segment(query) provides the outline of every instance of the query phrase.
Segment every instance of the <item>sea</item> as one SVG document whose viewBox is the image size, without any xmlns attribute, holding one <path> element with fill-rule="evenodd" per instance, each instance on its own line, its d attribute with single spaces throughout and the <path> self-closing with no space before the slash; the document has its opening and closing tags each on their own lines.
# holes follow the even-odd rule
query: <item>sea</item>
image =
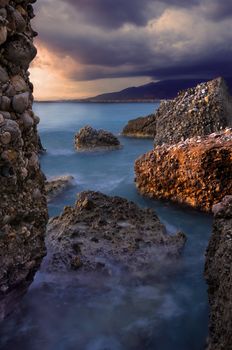
<svg viewBox="0 0 232 350">
<path fill-rule="evenodd" d="M 42 142 L 47 151 L 41 158 L 42 169 L 48 179 L 62 175 L 73 175 L 75 184 L 49 204 L 49 217 L 59 215 L 65 205 L 74 205 L 78 193 L 87 190 L 100 191 L 108 195 L 117 195 L 136 202 L 139 206 L 153 208 L 171 235 L 180 230 L 187 235 L 187 242 L 182 255 L 173 260 L 159 258 L 148 271 L 137 277 L 128 275 L 113 266 L 110 274 L 104 276 L 97 273 L 65 273 L 55 274 L 38 271 L 29 291 L 15 311 L 0 326 L 0 350 L 7 350 L 199 350 L 204 349 L 208 332 L 208 309 L 207 288 L 204 278 L 204 270 L 205 252 L 212 229 L 212 216 L 168 202 L 152 200 L 139 195 L 134 184 L 134 161 L 141 155 L 152 149 L 153 143 L 151 139 L 129 138 L 121 136 L 122 129 L 130 119 L 151 114 L 158 108 L 159 104 L 145 103 L 92 103 L 57 102 L 34 104 L 35 113 L 41 118 L 39 129 Z M 94 152 L 76 152 L 74 148 L 74 135 L 85 124 L 111 131 L 118 136 L 123 147 L 119 150 Z"/>
</svg>

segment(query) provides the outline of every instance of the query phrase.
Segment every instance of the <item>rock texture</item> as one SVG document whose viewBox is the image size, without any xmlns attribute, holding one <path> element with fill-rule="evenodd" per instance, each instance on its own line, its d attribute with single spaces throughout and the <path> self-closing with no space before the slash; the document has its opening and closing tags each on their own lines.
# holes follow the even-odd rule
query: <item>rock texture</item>
<svg viewBox="0 0 232 350">
<path fill-rule="evenodd" d="M 151 209 L 141 209 L 133 203 L 119 197 L 109 197 L 101 193 L 91 191 L 79 193 L 77 202 L 74 207 L 66 207 L 61 215 L 50 220 L 48 227 L 47 238 L 47 245 L 49 253 L 45 265 L 48 270 L 75 270 L 79 269 L 90 270 L 102 269 L 109 271 L 116 261 L 121 266 L 130 270 L 137 270 L 140 268 L 149 266 L 155 255 L 155 247 L 161 253 L 175 256 L 179 254 L 185 243 L 185 236 L 181 233 L 172 236 L 168 235 L 164 227 Z"/>
<path fill-rule="evenodd" d="M 175 145 L 166 145 L 158 146 L 152 151 L 140 157 L 135 163 L 136 185 L 141 194 L 146 195 L 153 198 L 166 199 L 186 204 L 205 211 L 210 211 L 213 205 L 221 201 L 224 196 L 232 193 L 232 129 L 226 129 L 225 131 L 212 134 L 206 137 L 199 137 L 186 140 Z"/>
<path fill-rule="evenodd" d="M 130 137 L 152 138 L 154 139 L 156 132 L 156 114 L 152 114 L 146 117 L 140 117 L 136 119 L 132 120 L 130 120 L 126 126 L 124 128 L 122 132 L 122 135 Z"/>
<path fill-rule="evenodd" d="M 205 136 L 225 128 L 232 126 L 232 98 L 229 94 L 227 85 L 222 78 L 218 78 L 206 83 L 202 83 L 193 88 L 188 89 L 180 92 L 174 100 L 162 101 L 158 110 L 154 115 L 130 121 L 123 131 L 123 134 L 129 136 L 154 135 L 154 139 L 155 145 L 162 145 L 163 143 L 172 144 L 197 136 Z"/>
<path fill-rule="evenodd" d="M 221 78 L 219 78 L 208 82 L 200 84 L 193 88 L 179 93 L 176 99 L 162 104 L 157 113 L 155 144 L 160 145 L 164 143 L 173 144 L 178 143 L 179 141 L 198 136 L 202 136 L 217 132 L 228 126 L 232 126 L 232 98 L 229 94 L 225 81 Z"/>
<path fill-rule="evenodd" d="M 102 129 L 98 130 L 95 129 L 90 126 L 84 126 L 75 136 L 75 146 L 77 150 L 81 150 L 102 149 L 112 149 L 116 148 L 116 149 L 120 147 L 120 143 L 116 136 L 115 136 L 111 133 Z"/>
<path fill-rule="evenodd" d="M 29 80 L 28 66 L 36 54 L 36 49 L 33 44 L 33 38 L 36 34 L 31 27 L 30 22 L 34 15 L 32 5 L 35 1 L 5 0 L 0 0 L 0 181 L 1 185 L 0 200 L 0 320 L 13 308 L 16 302 L 25 291 L 32 280 L 35 272 L 38 268 L 45 253 L 44 235 L 47 219 L 46 199 L 44 189 L 44 177 L 40 170 L 38 155 L 39 147 L 39 140 L 37 132 L 37 125 L 40 119 L 32 112 L 33 94 L 33 86 Z"/>
<path fill-rule="evenodd" d="M 74 179 L 72 176 L 65 175 L 67 176 L 62 176 L 56 177 L 48 181 L 46 181 L 45 185 L 45 189 L 47 197 L 47 201 L 50 202 L 67 189 L 72 186 Z"/>
<path fill-rule="evenodd" d="M 215 217 L 214 218 L 213 232 L 207 251 L 205 273 L 208 285 L 208 290 L 210 306 L 210 312 L 209 339 L 208 350 L 228 350 L 232 349 L 232 277 L 232 196 L 226 196 L 220 204 L 216 205 L 213 209 Z"/>
</svg>

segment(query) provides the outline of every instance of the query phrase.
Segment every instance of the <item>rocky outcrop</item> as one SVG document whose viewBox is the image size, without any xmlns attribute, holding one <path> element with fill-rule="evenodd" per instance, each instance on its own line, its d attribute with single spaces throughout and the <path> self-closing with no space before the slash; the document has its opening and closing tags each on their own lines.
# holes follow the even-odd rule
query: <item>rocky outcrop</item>
<svg viewBox="0 0 232 350">
<path fill-rule="evenodd" d="M 217 205 L 213 208 L 214 218 L 213 233 L 207 250 L 206 259 L 205 275 L 207 280 L 210 308 L 209 341 L 208 350 L 228 350 L 232 349 L 232 278 L 231 279 L 232 273 L 232 196 L 226 196 L 221 203 Z"/>
<path fill-rule="evenodd" d="M 232 193 L 232 129 L 227 129 L 220 133 L 215 133 L 205 137 L 199 137 L 186 140 L 175 145 L 166 145 L 158 146 L 152 151 L 140 157 L 135 163 L 136 185 L 140 193 L 147 196 L 160 199 L 166 199 L 186 204 L 205 211 L 210 211 L 213 205 L 221 201 L 224 196 Z"/>
<path fill-rule="evenodd" d="M 75 136 L 75 147 L 77 150 L 108 149 L 116 149 L 120 147 L 120 143 L 116 136 L 115 136 L 111 133 L 102 129 L 98 130 L 95 129 L 90 126 L 84 126 Z"/>
<path fill-rule="evenodd" d="M 99 269 L 103 269 L 109 272 L 116 261 L 124 268 L 135 271 L 141 268 L 147 268 L 155 258 L 156 254 L 163 254 L 171 256 L 175 256 L 179 254 L 183 247 L 185 242 L 185 236 L 181 233 L 174 235 L 168 235 L 164 227 L 151 209 L 141 209 L 133 203 L 119 197 L 109 197 L 101 193 L 91 191 L 79 193 L 77 202 L 74 207 L 66 207 L 61 215 L 50 220 L 48 227 L 47 238 L 47 245 L 49 253 L 45 262 L 46 269 L 51 270 L 75 270 L 80 269 L 89 271 Z"/>
<path fill-rule="evenodd" d="M 222 78 L 218 78 L 206 83 L 202 83 L 193 88 L 188 89 L 180 92 L 174 100 L 162 101 L 158 110 L 154 115 L 130 121 L 123 131 L 123 135 L 134 136 L 150 135 L 154 136 L 155 145 L 162 145 L 163 143 L 174 144 L 192 137 L 201 136 L 205 136 L 215 132 L 218 132 L 226 127 L 232 127 L 232 98 L 229 94 L 227 86 L 225 82 Z"/>
<path fill-rule="evenodd" d="M 136 119 L 130 120 L 126 126 L 124 128 L 122 132 L 122 135 L 130 137 L 152 138 L 154 139 L 156 132 L 156 117 L 155 113 L 145 117 L 140 117 Z"/>
<path fill-rule="evenodd" d="M 187 90 L 179 93 L 176 99 L 162 104 L 157 113 L 157 116 L 155 143 L 157 145 L 162 145 L 163 143 L 174 144 L 192 137 L 199 136 L 204 136 L 221 130 L 228 126 L 232 126 L 232 98 L 229 94 L 225 81 L 221 78 L 219 78 L 208 82 L 200 84 L 193 88 Z"/>
<path fill-rule="evenodd" d="M 1 319 L 14 308 L 16 302 L 26 290 L 33 278 L 34 273 L 38 268 L 45 253 L 44 235 L 47 219 L 46 199 L 44 189 L 44 177 L 40 170 L 38 155 L 39 147 L 39 141 L 37 131 L 37 125 L 40 119 L 32 112 L 33 94 L 33 86 L 29 80 L 28 66 L 36 54 L 36 49 L 33 44 L 33 38 L 36 34 L 31 27 L 30 22 L 34 15 L 32 5 L 35 1 L 0 0 L 0 181 L 1 185 L 0 194 L 0 315 Z"/>
<path fill-rule="evenodd" d="M 45 189 L 47 197 L 47 201 L 49 202 L 56 198 L 58 196 L 67 189 L 71 187 L 73 183 L 74 179 L 73 176 L 65 175 L 67 176 L 62 176 L 56 177 L 48 181 L 46 181 L 45 185 Z"/>
</svg>

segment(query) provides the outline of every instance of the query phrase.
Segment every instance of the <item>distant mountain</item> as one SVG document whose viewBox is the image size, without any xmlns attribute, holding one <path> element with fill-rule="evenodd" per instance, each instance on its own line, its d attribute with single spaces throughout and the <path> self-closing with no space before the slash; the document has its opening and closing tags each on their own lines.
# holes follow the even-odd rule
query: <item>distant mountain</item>
<svg viewBox="0 0 232 350">
<path fill-rule="evenodd" d="M 150 101 L 165 99 L 171 99 L 175 97 L 180 90 L 184 90 L 188 88 L 193 87 L 202 82 L 208 80 L 203 78 L 204 79 L 188 79 L 168 80 L 157 82 L 152 82 L 148 84 L 136 87 L 130 87 L 125 89 L 118 92 L 107 93 L 96 96 L 85 100 L 91 102 L 110 102 L 137 101 L 141 101 L 145 100 Z M 225 78 L 229 86 L 231 92 L 232 94 L 232 77 L 228 77 L 230 78 Z"/>
</svg>

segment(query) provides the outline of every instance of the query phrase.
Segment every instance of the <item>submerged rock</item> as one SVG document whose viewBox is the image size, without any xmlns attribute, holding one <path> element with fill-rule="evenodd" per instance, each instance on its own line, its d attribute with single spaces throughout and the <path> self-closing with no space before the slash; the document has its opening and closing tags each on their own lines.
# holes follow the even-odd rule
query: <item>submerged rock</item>
<svg viewBox="0 0 232 350">
<path fill-rule="evenodd" d="M 213 209 L 214 215 L 213 233 L 208 246 L 206 257 L 205 275 L 208 285 L 208 291 L 210 307 L 209 341 L 208 350 L 229 350 L 232 346 L 232 305 L 232 257 L 232 195 L 225 197 L 221 203 L 216 205 Z"/>
<path fill-rule="evenodd" d="M 0 319 L 4 318 L 15 306 L 29 286 L 46 252 L 44 238 L 48 217 L 46 199 L 44 188 L 45 179 L 40 169 L 38 157 L 39 143 L 36 117 L 32 111 L 33 95 L 32 97 L 33 87 L 29 80 L 29 72 L 27 71 L 29 64 L 36 54 L 36 50 L 33 44 L 33 38 L 35 34 L 30 24 L 32 5 L 35 1 L 5 0 L 0 0 L 1 22 L 5 17 L 7 27 L 2 28 L 0 42 L 1 49 L 0 66 L 0 182 L 0 308 Z"/>
<path fill-rule="evenodd" d="M 120 143 L 116 136 L 115 136 L 111 133 L 102 129 L 98 130 L 95 129 L 90 126 L 84 126 L 75 136 L 75 145 L 76 149 L 80 150 L 103 149 L 116 149 L 120 147 Z"/>
<path fill-rule="evenodd" d="M 136 119 L 130 120 L 126 126 L 124 128 L 122 132 L 122 135 L 131 137 L 152 138 L 154 139 L 156 131 L 156 118 L 155 114 L 151 114 L 151 115 L 144 117 L 140 117 Z"/>
<path fill-rule="evenodd" d="M 213 205 L 221 201 L 224 196 L 232 193 L 232 128 L 219 133 L 215 133 L 205 137 L 192 138 L 171 146 L 166 145 L 158 146 L 153 150 L 142 156 L 135 162 L 136 185 L 140 193 L 147 196 L 160 199 L 166 199 L 186 204 L 205 211 L 210 211 Z"/>
<path fill-rule="evenodd" d="M 50 180 L 51 181 L 46 181 L 45 185 L 45 189 L 47 197 L 48 202 L 52 201 L 53 199 L 59 195 L 64 191 L 70 187 L 72 186 L 74 178 L 72 177 L 74 176 L 70 176 L 66 175 L 68 176 L 62 176 L 56 177 Z"/>
<path fill-rule="evenodd" d="M 61 215 L 50 220 L 47 232 L 47 246 L 49 253 L 44 267 L 49 270 L 75 270 L 79 269 L 90 270 L 102 269 L 109 271 L 115 262 L 119 263 L 122 267 L 135 271 L 140 268 L 147 268 L 155 258 L 156 254 L 162 254 L 170 256 L 175 256 L 180 253 L 185 243 L 186 238 L 182 232 L 172 236 L 167 233 L 165 228 L 152 209 L 141 209 L 135 204 L 119 197 L 110 197 L 98 192 L 81 192 L 74 207 L 66 207 Z"/>
</svg>

